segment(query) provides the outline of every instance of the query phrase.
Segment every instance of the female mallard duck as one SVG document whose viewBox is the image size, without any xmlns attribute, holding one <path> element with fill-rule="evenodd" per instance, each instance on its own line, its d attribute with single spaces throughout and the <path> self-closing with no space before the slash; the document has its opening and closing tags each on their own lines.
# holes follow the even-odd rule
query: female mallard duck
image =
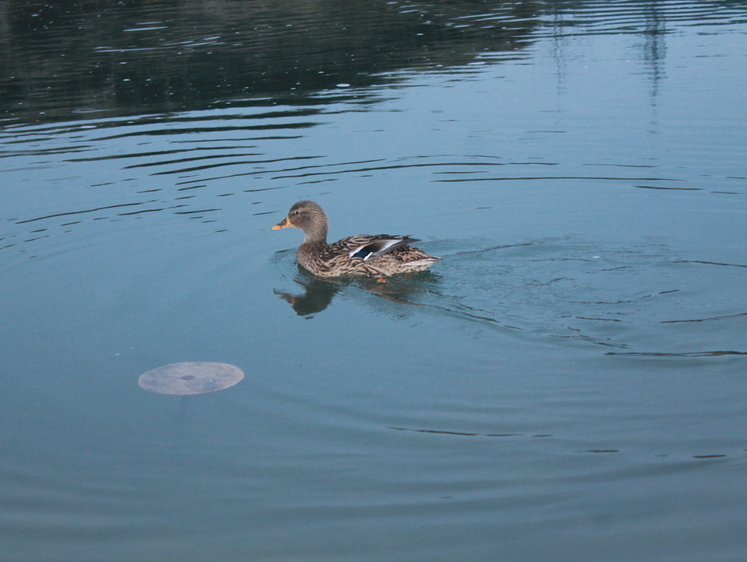
<svg viewBox="0 0 747 562">
<path fill-rule="evenodd" d="M 400 273 L 423 271 L 441 258 L 429 255 L 417 248 L 407 245 L 418 240 L 406 236 L 374 235 L 357 235 L 345 238 L 331 244 L 327 243 L 328 221 L 323 209 L 314 201 L 299 201 L 292 206 L 286 218 L 271 228 L 275 230 L 290 227 L 296 227 L 303 230 L 305 237 L 296 254 L 298 263 L 312 273 L 320 277 L 331 277 L 362 276 L 384 277 Z"/>
</svg>

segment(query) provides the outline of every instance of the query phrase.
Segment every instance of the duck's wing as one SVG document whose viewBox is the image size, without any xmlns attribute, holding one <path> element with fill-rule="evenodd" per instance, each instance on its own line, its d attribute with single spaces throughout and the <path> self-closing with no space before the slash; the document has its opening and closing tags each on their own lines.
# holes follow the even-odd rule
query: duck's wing
<svg viewBox="0 0 747 562">
<path fill-rule="evenodd" d="M 368 261 L 377 257 L 391 252 L 395 249 L 410 243 L 419 241 L 408 236 L 390 235 L 383 235 L 358 235 L 343 239 L 335 244 L 345 251 L 350 258 L 359 258 L 364 261 Z"/>
</svg>

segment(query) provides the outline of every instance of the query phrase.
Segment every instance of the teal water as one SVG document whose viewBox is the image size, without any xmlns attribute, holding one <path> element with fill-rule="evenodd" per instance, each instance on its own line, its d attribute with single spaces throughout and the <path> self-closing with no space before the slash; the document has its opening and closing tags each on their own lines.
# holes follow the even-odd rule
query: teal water
<svg viewBox="0 0 747 562">
<path fill-rule="evenodd" d="M 743 2 L 290 3 L 164 2 L 100 5 L 5 2 L 0 13 L 0 237 L 2 392 L 0 399 L 0 561 L 463 560 L 743 560 L 747 554 L 745 527 L 747 271 L 747 66 L 747 3 Z M 430 273 L 385 284 L 319 282 L 299 271 L 293 257 L 301 232 L 270 230 L 300 198 L 318 200 L 330 217 L 332 239 L 362 232 L 412 234 L 426 251 L 444 258 Z M 229 390 L 184 399 L 145 393 L 136 383 L 141 372 L 179 361 L 219 361 L 238 365 L 247 377 Z"/>
</svg>

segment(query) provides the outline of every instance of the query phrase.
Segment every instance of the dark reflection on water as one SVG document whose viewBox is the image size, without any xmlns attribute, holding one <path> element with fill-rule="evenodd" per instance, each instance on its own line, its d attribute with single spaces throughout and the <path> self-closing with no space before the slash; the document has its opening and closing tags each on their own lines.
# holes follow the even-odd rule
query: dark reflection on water
<svg viewBox="0 0 747 562">
<path fill-rule="evenodd" d="M 434 290 L 440 280 L 440 276 L 429 271 L 406 275 L 394 276 L 383 281 L 363 278 L 353 279 L 320 279 L 299 268 L 299 274 L 293 281 L 303 289 L 303 293 L 284 292 L 276 289 L 274 293 L 290 304 L 294 311 L 301 316 L 309 316 L 323 311 L 330 305 L 336 294 L 346 287 L 354 287 L 365 291 L 374 296 L 402 305 L 422 304 L 415 301 L 414 297 L 425 292 Z"/>
<path fill-rule="evenodd" d="M 538 38 L 600 33 L 644 33 L 644 58 L 651 61 L 654 82 L 663 74 L 659 63 L 666 51 L 658 37 L 668 32 L 666 20 L 725 24 L 745 16 L 744 2 L 663 3 L 626 0 L 601 4 L 594 2 L 546 2 L 456 1 L 416 2 L 344 0 L 311 3 L 300 0 L 288 0 L 278 3 L 183 0 L 139 2 L 57 2 L 6 0 L 0 4 L 0 111 L 8 118 L 30 121 L 81 118 L 102 115 L 129 115 L 260 104 L 306 104 L 308 93 L 340 86 L 363 86 L 396 80 L 396 72 L 405 69 L 433 69 L 466 65 L 489 53 L 491 60 L 519 52 Z"/>
<path fill-rule="evenodd" d="M 365 86 L 381 81 L 377 75 L 405 68 L 462 65 L 484 51 L 513 51 L 527 45 L 529 32 L 536 27 L 541 2 L 464 1 L 417 4 L 378 1 L 338 0 L 311 3 L 300 0 L 288 0 L 278 3 L 185 0 L 158 2 L 35 2 L 7 1 L 0 17 L 6 40 L 0 42 L 0 58 L 6 61 L 0 86 L 1 111 L 28 119 L 71 118 L 71 110 L 82 117 L 100 112 L 123 115 L 240 105 L 271 96 L 276 102 L 290 104 L 303 102 L 307 93 L 340 85 Z"/>
<path fill-rule="evenodd" d="M 296 279 L 295 282 L 303 288 L 304 292 L 300 294 L 294 294 L 275 290 L 274 293 L 289 303 L 297 314 L 301 316 L 308 316 L 322 311 L 327 308 L 336 294 L 341 288 L 332 282 L 310 279 Z"/>
</svg>

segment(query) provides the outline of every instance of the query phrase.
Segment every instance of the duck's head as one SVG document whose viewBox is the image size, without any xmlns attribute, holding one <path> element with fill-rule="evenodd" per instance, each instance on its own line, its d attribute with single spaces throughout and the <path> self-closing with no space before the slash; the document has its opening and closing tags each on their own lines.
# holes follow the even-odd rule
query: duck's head
<svg viewBox="0 0 747 562">
<path fill-rule="evenodd" d="M 272 227 L 273 230 L 291 227 L 299 228 L 305 232 L 305 242 L 316 241 L 326 241 L 328 226 L 328 221 L 326 215 L 321 207 L 316 203 L 312 201 L 299 201 L 292 206 L 284 220 Z"/>
</svg>

